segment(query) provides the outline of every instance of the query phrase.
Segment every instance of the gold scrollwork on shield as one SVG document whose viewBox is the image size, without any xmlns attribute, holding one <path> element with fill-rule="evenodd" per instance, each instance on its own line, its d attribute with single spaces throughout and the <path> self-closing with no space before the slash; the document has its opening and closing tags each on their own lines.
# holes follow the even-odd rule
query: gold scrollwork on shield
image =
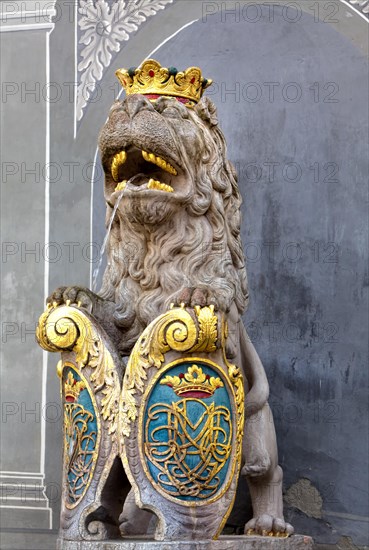
<svg viewBox="0 0 369 550">
<path fill-rule="evenodd" d="M 37 341 L 43 349 L 53 352 L 74 351 L 76 364 L 81 371 L 86 365 L 93 369 L 90 378 L 94 386 L 95 393 L 101 391 L 104 396 L 101 401 L 101 412 L 104 419 L 109 421 L 109 433 L 114 434 L 117 428 L 117 424 L 120 389 L 120 384 L 112 356 L 106 347 L 99 333 L 90 319 L 84 312 L 76 307 L 68 306 L 61 306 L 53 308 L 49 306 L 41 316 L 36 331 Z"/>
<path fill-rule="evenodd" d="M 156 403 L 148 410 L 145 428 L 145 455 L 158 471 L 158 483 L 162 491 L 173 497 L 179 496 L 194 497 L 201 499 L 209 499 L 218 491 L 220 484 L 220 479 L 217 475 L 224 467 L 232 451 L 232 429 L 231 414 L 228 408 L 221 406 L 216 406 L 213 402 L 209 405 L 198 399 L 193 400 L 183 399 L 177 402 L 167 403 Z M 195 422 L 191 422 L 187 410 L 188 401 L 196 402 L 202 409 L 202 413 Z M 166 423 L 153 427 L 160 417 L 166 419 Z M 192 467 L 185 461 L 189 456 L 191 460 Z"/>
<path fill-rule="evenodd" d="M 153 321 L 144 331 L 137 342 L 130 356 L 127 366 L 123 384 L 122 398 L 120 404 L 120 429 L 123 436 L 130 436 L 130 424 L 136 420 L 137 416 L 136 392 L 143 393 L 144 383 L 147 377 L 146 370 L 153 366 L 159 369 L 164 360 L 164 355 L 170 350 L 181 352 L 212 352 L 217 349 L 218 339 L 218 319 L 214 312 L 214 306 L 200 308 L 195 306 L 195 314 L 196 322 L 184 307 L 171 309 Z"/>
<path fill-rule="evenodd" d="M 62 390 L 64 413 L 64 484 L 66 491 L 65 506 L 70 509 L 75 508 L 83 498 L 90 484 L 93 474 L 99 450 L 100 438 L 100 423 L 96 411 L 96 402 L 94 396 L 82 374 L 77 372 L 72 364 L 66 362 L 63 371 Z"/>
</svg>

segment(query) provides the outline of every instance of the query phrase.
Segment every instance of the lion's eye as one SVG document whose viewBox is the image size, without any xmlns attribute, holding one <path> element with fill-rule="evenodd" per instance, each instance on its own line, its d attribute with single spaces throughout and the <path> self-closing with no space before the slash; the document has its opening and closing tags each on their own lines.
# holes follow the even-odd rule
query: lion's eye
<svg viewBox="0 0 369 550">
<path fill-rule="evenodd" d="M 171 118 L 182 118 L 181 114 L 175 107 L 171 106 L 169 106 L 164 109 L 162 113 L 165 116 Z"/>
<path fill-rule="evenodd" d="M 170 98 L 163 96 L 155 100 L 154 106 L 155 110 L 162 115 L 167 118 L 178 119 L 176 120 L 188 119 L 188 108 L 183 105 L 178 101 L 174 98 Z"/>
</svg>

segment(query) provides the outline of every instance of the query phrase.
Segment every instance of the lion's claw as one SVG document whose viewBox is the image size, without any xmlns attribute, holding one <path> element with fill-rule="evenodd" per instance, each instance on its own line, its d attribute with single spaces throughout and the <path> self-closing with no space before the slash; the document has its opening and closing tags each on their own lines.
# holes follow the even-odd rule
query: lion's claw
<svg viewBox="0 0 369 550">
<path fill-rule="evenodd" d="M 67 287 L 59 287 L 47 298 L 46 303 L 51 305 L 55 307 L 62 304 L 63 302 L 63 294 Z"/>
<path fill-rule="evenodd" d="M 94 306 L 99 298 L 92 292 L 85 288 L 76 286 L 69 287 L 60 287 L 55 290 L 47 299 L 47 305 L 51 304 L 53 308 L 64 304 L 68 306 L 71 305 L 76 305 L 77 307 L 87 309 L 91 313 Z"/>
<path fill-rule="evenodd" d="M 274 517 L 268 514 L 264 514 L 252 519 L 246 524 L 245 529 L 245 534 L 250 535 L 254 535 L 276 537 L 288 537 L 294 533 L 294 529 L 289 523 L 285 522 L 283 518 Z"/>
<path fill-rule="evenodd" d="M 213 305 L 214 309 L 218 309 L 218 305 L 217 300 L 214 294 L 210 289 L 198 287 L 185 287 L 178 293 L 172 301 L 174 304 L 174 306 L 181 307 L 193 307 L 198 306 L 203 307 Z"/>
</svg>

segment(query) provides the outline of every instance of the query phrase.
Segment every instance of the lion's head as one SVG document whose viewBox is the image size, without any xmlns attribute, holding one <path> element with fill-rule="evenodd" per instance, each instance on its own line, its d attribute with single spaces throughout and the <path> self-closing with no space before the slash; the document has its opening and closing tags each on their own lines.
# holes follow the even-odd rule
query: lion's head
<svg viewBox="0 0 369 550">
<path fill-rule="evenodd" d="M 226 157 L 226 146 L 224 137 L 217 124 L 215 105 L 206 96 L 192 109 L 171 98 L 162 97 L 152 103 L 142 95 L 130 95 L 122 102 L 115 102 L 99 139 L 100 152 L 105 173 L 105 196 L 107 203 L 107 222 L 116 208 L 107 248 L 108 262 L 100 295 L 116 303 L 115 321 L 126 334 L 121 350 L 128 352 L 145 326 L 158 315 L 166 310 L 182 288 L 211 288 L 221 309 L 227 312 L 234 302 L 240 313 L 245 309 L 247 298 L 247 284 L 244 257 L 240 237 L 240 208 L 241 200 L 233 167 Z"/>
</svg>

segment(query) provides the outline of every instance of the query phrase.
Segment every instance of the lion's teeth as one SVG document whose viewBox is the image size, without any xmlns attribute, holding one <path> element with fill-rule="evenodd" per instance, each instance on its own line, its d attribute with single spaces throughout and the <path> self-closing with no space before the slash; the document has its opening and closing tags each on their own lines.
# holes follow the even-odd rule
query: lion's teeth
<svg viewBox="0 0 369 550">
<path fill-rule="evenodd" d="M 115 189 L 115 191 L 119 191 L 123 190 L 126 186 L 127 182 L 127 180 L 123 180 L 123 181 L 118 183 Z"/>
<path fill-rule="evenodd" d="M 148 188 L 151 189 L 156 189 L 157 187 L 156 182 L 157 181 L 151 178 L 148 183 Z"/>
<path fill-rule="evenodd" d="M 177 173 L 176 169 L 167 162 L 164 161 L 164 165 L 163 168 L 168 172 L 173 175 L 177 175 Z"/>
<path fill-rule="evenodd" d="M 165 168 L 167 164 L 165 160 L 160 157 L 156 157 L 156 162 L 160 167 L 165 169 Z"/>
<path fill-rule="evenodd" d="M 163 164 L 162 163 L 162 168 L 166 171 L 173 175 L 177 175 L 177 173 L 176 169 L 167 162 L 165 160 L 161 159 Z"/>
<path fill-rule="evenodd" d="M 127 153 L 124 151 L 120 151 L 122 152 L 117 153 L 113 158 L 111 166 L 111 171 L 114 181 L 118 182 L 119 176 L 119 167 L 125 163 L 127 158 Z"/>
<path fill-rule="evenodd" d="M 167 162 L 163 159 L 160 157 L 156 157 L 154 154 L 146 152 L 147 151 L 142 150 L 142 155 L 144 159 L 145 160 L 154 164 L 173 175 L 177 175 L 177 170 Z"/>
<path fill-rule="evenodd" d="M 146 186 L 150 189 L 154 189 L 169 192 L 173 192 L 174 190 L 171 186 L 160 182 L 160 181 L 151 178 L 148 183 L 148 186 Z"/>
</svg>

